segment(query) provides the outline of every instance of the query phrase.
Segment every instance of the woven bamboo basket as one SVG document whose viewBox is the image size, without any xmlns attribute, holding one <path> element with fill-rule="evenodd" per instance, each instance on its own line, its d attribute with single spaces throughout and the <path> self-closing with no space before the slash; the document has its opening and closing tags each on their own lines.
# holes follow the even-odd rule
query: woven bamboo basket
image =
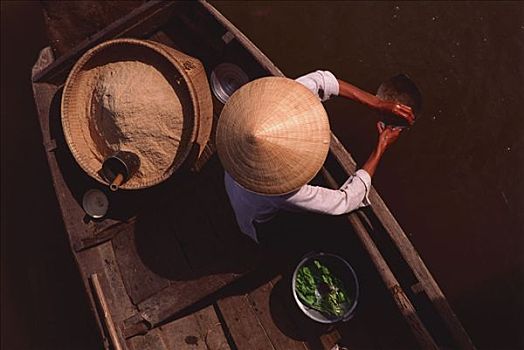
<svg viewBox="0 0 524 350">
<path fill-rule="evenodd" d="M 142 166 L 138 173 L 119 187 L 123 189 L 142 189 L 158 184 L 170 177 L 185 161 L 193 161 L 200 155 L 209 139 L 212 125 L 212 102 L 210 89 L 204 68 L 200 61 L 163 44 L 151 41 L 132 39 L 117 39 L 102 43 L 85 53 L 73 67 L 64 86 L 61 108 L 62 124 L 66 141 L 75 159 L 85 172 L 101 183 L 108 184 L 100 173 L 104 160 L 119 150 L 138 152 Z M 134 138 L 141 143 L 133 143 Z"/>
</svg>

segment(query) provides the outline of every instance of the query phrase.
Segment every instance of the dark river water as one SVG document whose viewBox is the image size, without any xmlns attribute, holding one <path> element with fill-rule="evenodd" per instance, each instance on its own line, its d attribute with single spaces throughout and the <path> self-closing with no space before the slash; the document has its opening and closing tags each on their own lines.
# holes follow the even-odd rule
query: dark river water
<svg viewBox="0 0 524 350">
<path fill-rule="evenodd" d="M 422 116 L 386 155 L 374 179 L 375 186 L 422 256 L 476 345 L 482 349 L 524 349 L 524 114 L 522 110 L 524 93 L 524 7 L 523 3 L 487 2 L 434 3 L 390 2 L 248 2 L 212 2 L 216 7 L 237 26 L 288 76 L 296 77 L 317 69 L 328 69 L 338 77 L 371 92 L 375 91 L 383 80 L 402 72 L 408 74 L 420 88 L 424 100 Z M 97 349 L 99 345 L 64 232 L 41 142 L 30 84 L 30 70 L 40 49 L 47 46 L 40 5 L 36 3 L 2 3 L 2 116 L 2 344 L 7 349 L 75 349 L 82 343 L 84 349 Z M 365 161 L 374 144 L 376 114 L 344 98 L 335 98 L 326 104 L 333 130 L 359 163 Z"/>
</svg>

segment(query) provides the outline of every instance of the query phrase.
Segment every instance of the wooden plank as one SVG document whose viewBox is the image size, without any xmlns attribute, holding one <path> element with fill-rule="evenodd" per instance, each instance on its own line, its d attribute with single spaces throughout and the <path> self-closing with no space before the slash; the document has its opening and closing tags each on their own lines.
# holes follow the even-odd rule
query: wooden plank
<svg viewBox="0 0 524 350">
<path fill-rule="evenodd" d="M 33 81 L 36 82 L 45 80 L 64 81 L 66 73 L 69 69 L 84 52 L 102 42 L 111 39 L 127 36 L 143 36 L 153 31 L 161 25 L 163 21 L 168 19 L 176 3 L 171 1 L 149 1 L 92 36 L 87 38 L 68 53 L 63 55 L 54 62 L 33 77 Z"/>
<path fill-rule="evenodd" d="M 56 148 L 52 148 L 46 147 L 54 142 L 50 136 L 49 114 L 52 103 L 57 103 L 55 96 L 57 95 L 58 88 L 54 85 L 42 83 L 38 84 L 33 83 L 33 92 L 39 118 L 39 122 L 42 134 L 43 142 L 46 149 L 46 154 L 52 176 L 53 183 L 67 231 L 76 234 L 70 237 L 70 244 L 74 246 L 79 243 L 80 239 L 88 236 L 86 230 L 78 224 L 76 218 L 79 214 L 71 194 L 65 186 L 65 182 L 61 174 L 54 152 Z M 33 77 L 54 61 L 51 49 L 48 47 L 41 51 L 38 59 L 32 71 Z M 77 215 L 73 219 L 74 214 Z"/>
<path fill-rule="evenodd" d="M 86 238 L 82 238 L 79 243 L 74 247 L 77 252 L 96 246 L 112 239 L 118 235 L 119 233 L 128 229 L 130 225 L 134 225 L 135 221 L 135 218 L 133 218 L 127 222 L 117 222 L 110 225 L 106 228 L 94 233 L 94 235 Z"/>
<path fill-rule="evenodd" d="M 403 258 L 410 267 L 447 326 L 458 346 L 462 349 L 475 349 L 474 345 L 457 317 L 447 301 L 445 296 L 418 253 L 376 190 L 372 186 L 369 195 L 373 212 L 381 223 L 388 234 L 398 248 Z M 349 174 L 354 173 L 357 165 L 349 153 L 335 135 L 332 134 L 330 149 L 333 154 L 344 170 Z"/>
<path fill-rule="evenodd" d="M 369 254 L 371 258 L 388 289 L 391 293 L 399 309 L 410 326 L 419 343 L 423 349 L 438 349 L 437 345 L 419 317 L 413 305 L 406 295 L 390 268 L 368 233 L 365 227 L 360 220 L 357 214 L 352 212 L 347 217 Z M 323 174 L 330 187 L 335 188 L 339 187 L 328 171 L 323 168 Z"/>
<path fill-rule="evenodd" d="M 274 316 L 274 320 L 287 336 L 303 342 L 305 348 L 314 350 L 319 349 L 331 349 L 339 340 L 340 336 L 336 328 L 332 325 L 322 324 L 312 320 L 303 313 L 299 308 L 291 292 L 291 275 L 281 277 L 281 279 L 272 279 L 271 305 Z"/>
<path fill-rule="evenodd" d="M 341 338 L 341 336 L 336 328 L 333 329 L 333 330 L 329 332 L 322 335 L 321 335 L 320 339 L 321 345 L 322 343 L 324 349 L 335 349 L 339 342 Z"/>
<path fill-rule="evenodd" d="M 152 330 L 144 335 L 134 337 L 126 341 L 127 346 L 131 350 L 179 350 L 177 349 L 170 348 L 169 349 L 162 336 L 162 331 L 158 328 Z"/>
<path fill-rule="evenodd" d="M 296 333 L 295 326 L 284 311 L 284 306 L 277 300 L 271 300 L 271 294 L 274 284 L 272 280 L 247 294 L 247 299 L 255 314 L 275 349 L 282 350 L 303 350 L 307 348 L 304 342 L 294 339 L 288 335 L 284 334 L 281 328 L 292 329 L 291 332 Z M 279 317 L 280 328 L 275 324 L 274 317 Z"/>
<path fill-rule="evenodd" d="M 84 280 L 89 287 L 88 278 L 93 274 L 99 274 L 99 278 L 107 280 L 106 288 L 104 288 L 104 292 L 113 320 L 117 326 L 124 320 L 130 317 L 136 313 L 136 307 L 132 304 L 122 280 L 120 272 L 116 260 L 113 249 L 110 242 L 106 242 L 93 248 L 82 251 L 76 255 L 79 262 L 80 271 Z"/>
<path fill-rule="evenodd" d="M 137 305 L 142 319 L 146 321 L 150 326 L 155 326 L 171 318 L 177 317 L 179 314 L 187 313 L 187 309 L 205 299 L 209 296 L 218 291 L 227 284 L 237 278 L 235 274 L 228 273 L 204 276 L 190 280 L 172 281 L 170 285 Z M 131 326 L 136 320 L 131 319 L 128 323 L 127 327 Z M 213 300 L 203 302 L 209 304 Z"/>
<path fill-rule="evenodd" d="M 240 233 L 218 236 L 215 222 L 209 221 L 210 214 L 222 215 L 225 197 L 225 190 L 218 195 L 213 184 L 218 171 L 222 171 L 218 164 L 211 164 L 200 173 L 195 175 L 200 185 L 193 188 L 188 188 L 187 193 L 181 193 L 171 202 L 163 204 L 161 209 L 153 209 L 154 214 L 143 214 L 141 219 L 137 219 L 137 226 L 142 221 L 142 226 L 152 230 L 145 234 L 141 244 L 142 255 L 126 259 L 121 262 L 127 267 L 121 267 L 124 275 L 129 274 L 124 280 L 144 280 L 133 276 L 142 269 L 144 274 L 150 272 L 139 266 L 136 261 L 142 262 L 151 260 L 142 254 L 148 245 L 151 251 L 151 255 L 160 260 L 162 265 L 177 266 L 186 261 L 187 267 L 183 273 L 164 270 L 163 274 L 169 281 L 169 286 L 155 293 L 149 292 L 150 296 L 138 303 L 140 317 L 126 320 L 126 337 L 144 331 L 144 326 L 136 327 L 137 323 L 145 322 L 148 327 L 154 326 L 170 318 L 177 317 L 187 309 L 207 298 L 238 277 L 237 273 L 246 271 L 256 258 L 252 253 L 256 245 L 252 242 L 245 246 L 247 238 Z M 166 240 L 155 242 L 159 237 L 159 224 L 167 233 L 172 232 L 172 241 Z M 161 258 L 167 253 L 172 262 Z M 172 249 L 176 242 L 181 248 Z M 120 244 L 117 237 L 113 244 Z M 125 244 L 131 245 L 139 243 L 129 242 Z M 229 224 L 235 218 L 231 216 Z M 148 270 L 153 267 L 149 263 Z"/>
<path fill-rule="evenodd" d="M 118 334 L 109 309 L 107 303 L 103 290 L 102 286 L 97 273 L 90 275 L 90 279 L 93 285 L 95 292 L 95 296 L 96 296 L 102 311 L 102 317 L 107 328 L 110 336 L 111 342 L 115 350 L 123 350 L 124 346 L 121 344 L 120 337 Z"/>
<path fill-rule="evenodd" d="M 102 325 L 102 321 L 97 309 L 97 301 L 95 300 L 89 280 L 89 276 L 95 273 L 100 274 L 105 284 L 105 295 L 108 308 L 112 318 L 117 327 L 122 321 L 135 313 L 136 309 L 130 301 L 122 282 L 110 243 L 105 243 L 95 247 L 84 251 L 74 255 L 84 284 L 90 306 L 94 315 L 106 349 L 109 349 L 108 340 L 105 336 L 104 329 Z"/>
<path fill-rule="evenodd" d="M 236 346 L 237 349 L 263 350 L 276 349 L 272 343 L 265 330 L 253 309 L 250 305 L 247 295 L 235 295 L 217 301 L 217 305 Z"/>
<path fill-rule="evenodd" d="M 212 305 L 197 312 L 167 324 L 160 327 L 162 337 L 168 349 L 183 349 L 206 350 L 223 350 L 230 349 L 229 345 L 222 329 L 221 324 L 216 314 Z"/>
<path fill-rule="evenodd" d="M 50 46 L 46 47 L 40 51 L 39 56 L 32 68 L 32 79 L 54 62 L 55 60 L 53 52 Z"/>
</svg>

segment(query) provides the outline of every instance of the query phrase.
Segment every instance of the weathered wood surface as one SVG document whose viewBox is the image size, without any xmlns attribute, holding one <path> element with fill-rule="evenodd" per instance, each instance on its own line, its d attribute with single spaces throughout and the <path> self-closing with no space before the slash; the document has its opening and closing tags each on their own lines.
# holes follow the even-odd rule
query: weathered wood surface
<svg viewBox="0 0 524 350">
<path fill-rule="evenodd" d="M 136 307 L 132 304 L 122 280 L 117 260 L 110 242 L 105 242 L 103 244 L 76 254 L 76 257 L 80 267 L 80 271 L 90 293 L 92 289 L 89 284 L 89 279 L 91 275 L 96 274 L 98 275 L 104 289 L 104 294 L 107 300 L 108 306 L 111 312 L 113 321 L 118 325 L 124 320 L 130 317 L 136 313 Z"/>
<path fill-rule="evenodd" d="M 217 301 L 217 306 L 221 316 L 224 320 L 233 341 L 237 349 L 267 349 L 282 350 L 329 349 L 340 339 L 336 330 L 329 330 L 327 326 L 320 329 L 316 327 L 310 327 L 314 322 L 307 319 L 298 308 L 291 297 L 289 288 L 275 288 L 281 277 L 276 277 L 256 288 L 245 293 L 225 297 Z"/>
<path fill-rule="evenodd" d="M 111 343 L 115 350 L 123 350 L 123 346 L 121 345 L 120 338 L 114 323 L 112 317 L 111 313 L 108 307 L 104 292 L 97 274 L 91 275 L 90 279 L 92 283 L 98 303 L 101 309 L 102 318 L 107 329 L 111 340 Z"/>
<path fill-rule="evenodd" d="M 152 325 L 157 325 L 226 285 L 242 274 L 250 271 L 256 263 L 257 255 L 257 246 L 240 232 L 237 226 L 222 183 L 222 169 L 216 157 L 202 171 L 194 176 L 199 179 L 198 186 L 188 187 L 160 207 L 155 205 L 148 211 L 142 212 L 137 218 L 133 229 L 116 236 L 112 242 L 119 264 L 122 276 L 130 297 L 137 306 L 143 318 Z"/>
<path fill-rule="evenodd" d="M 256 317 L 271 341 L 272 345 L 275 349 L 294 350 L 303 350 L 307 348 L 305 342 L 294 339 L 283 333 L 281 329 L 274 322 L 273 318 L 279 317 L 280 327 L 292 330 L 297 333 L 296 325 L 292 323 L 285 311 L 284 307 L 280 301 L 272 300 L 272 294 L 274 286 L 278 282 L 278 278 L 276 278 L 247 294 L 246 298 Z"/>
<path fill-rule="evenodd" d="M 183 349 L 187 348 L 192 349 L 212 350 L 229 349 L 229 345 L 223 331 L 222 326 L 216 314 L 213 306 L 209 306 L 197 312 L 160 327 L 169 349 Z"/>
<path fill-rule="evenodd" d="M 110 241 L 89 249 L 85 250 L 74 255 L 89 299 L 90 305 L 96 318 L 103 340 L 107 348 L 110 338 L 103 320 L 103 315 L 98 305 L 100 301 L 97 298 L 90 283 L 90 276 L 97 273 L 106 302 L 106 306 L 117 329 L 122 322 L 136 313 L 136 308 L 131 302 L 124 287 Z M 123 338 L 120 332 L 117 333 L 122 344 Z"/>
<path fill-rule="evenodd" d="M 167 345 L 164 339 L 162 332 L 160 328 L 156 328 L 147 333 L 143 335 L 132 338 L 127 341 L 127 345 L 130 350 L 168 350 Z"/>
<path fill-rule="evenodd" d="M 157 350 L 187 349 L 204 350 L 222 350 L 231 349 L 224 334 L 221 323 L 216 314 L 213 306 L 209 306 L 201 310 L 154 329 L 146 334 L 128 339 L 127 344 L 130 350 L 141 350 L 146 349 Z"/>
<path fill-rule="evenodd" d="M 251 349 L 256 350 L 271 349 L 275 349 L 268 335 L 256 315 L 245 295 L 240 295 L 228 297 L 218 301 L 218 305 L 237 348 L 242 349 Z"/>
</svg>

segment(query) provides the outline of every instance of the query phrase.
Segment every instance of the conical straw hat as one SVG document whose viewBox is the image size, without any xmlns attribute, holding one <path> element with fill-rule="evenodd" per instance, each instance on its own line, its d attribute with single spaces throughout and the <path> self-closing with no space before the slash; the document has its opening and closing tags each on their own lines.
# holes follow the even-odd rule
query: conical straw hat
<svg viewBox="0 0 524 350">
<path fill-rule="evenodd" d="M 199 61 L 158 43 L 134 39 L 115 39 L 98 45 L 84 54 L 70 72 L 63 91 L 61 110 L 62 124 L 66 141 L 78 164 L 92 177 L 105 184 L 100 172 L 104 160 L 118 151 L 126 151 L 136 154 L 140 160 L 140 167 L 135 175 L 122 185 L 122 189 L 139 189 L 149 187 L 166 180 L 186 159 L 192 149 L 194 141 L 198 142 L 203 127 L 201 120 L 210 119 L 212 108 L 210 91 L 203 67 Z M 200 143 L 205 144 L 205 135 L 200 138 Z"/>
<path fill-rule="evenodd" d="M 285 194 L 298 189 L 307 183 L 315 176 L 322 166 L 329 150 L 330 130 L 327 114 L 320 101 L 310 90 L 294 80 L 278 77 L 266 77 L 251 82 L 243 86 L 232 95 L 224 107 L 218 123 L 216 139 L 218 154 L 225 169 L 240 185 L 249 190 L 260 194 L 273 195 Z"/>
</svg>

